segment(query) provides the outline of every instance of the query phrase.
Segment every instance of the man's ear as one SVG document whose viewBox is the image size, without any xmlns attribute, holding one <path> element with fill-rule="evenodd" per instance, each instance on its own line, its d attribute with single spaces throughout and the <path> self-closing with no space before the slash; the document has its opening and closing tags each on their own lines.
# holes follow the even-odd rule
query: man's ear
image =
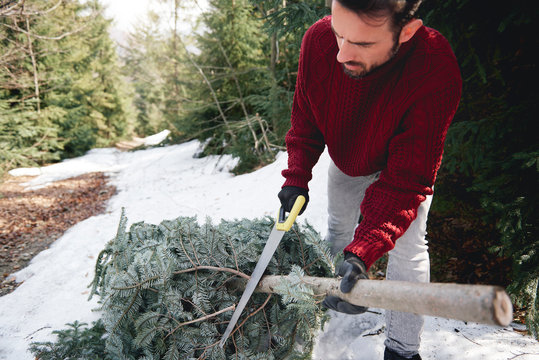
<svg viewBox="0 0 539 360">
<path fill-rule="evenodd" d="M 403 27 L 399 36 L 399 44 L 406 42 L 412 38 L 416 32 L 423 24 L 422 20 L 420 19 L 412 19 Z"/>
</svg>

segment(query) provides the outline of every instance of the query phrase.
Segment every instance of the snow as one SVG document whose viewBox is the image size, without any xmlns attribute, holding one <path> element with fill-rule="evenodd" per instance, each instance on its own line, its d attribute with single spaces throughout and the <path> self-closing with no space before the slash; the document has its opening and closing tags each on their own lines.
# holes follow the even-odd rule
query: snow
<svg viewBox="0 0 539 360">
<path fill-rule="evenodd" d="M 170 133 L 170 131 L 168 130 L 164 130 L 158 133 L 147 137 L 143 139 L 143 143 L 146 147 L 147 146 L 157 145 L 161 143 L 167 138 Z"/>
<path fill-rule="evenodd" d="M 228 172 L 237 162 L 229 156 L 193 157 L 200 149 L 200 143 L 193 141 L 184 144 L 127 152 L 109 148 L 92 150 L 84 156 L 41 168 L 15 170 L 10 172 L 13 176 L 40 175 L 26 183 L 27 188 L 43 187 L 55 181 L 99 170 L 107 173 L 119 192 L 109 200 L 106 212 L 81 222 L 71 228 L 46 250 L 37 255 L 26 268 L 12 275 L 22 284 L 13 292 L 0 298 L 0 359 L 21 360 L 34 358 L 26 349 L 32 341 L 52 341 L 51 331 L 65 328 L 65 324 L 77 320 L 89 323 L 98 319 L 97 300 L 88 301 L 88 289 L 97 255 L 107 242 L 115 236 L 123 206 L 130 223 L 141 221 L 158 224 L 163 220 L 196 215 L 201 222 L 210 217 L 215 224 L 222 219 L 259 218 L 267 215 L 277 216 L 279 202 L 276 195 L 283 181 L 280 172 L 286 167 L 287 153 L 280 153 L 275 162 L 250 174 L 235 176 Z M 427 316 L 421 349 L 422 359 L 513 359 L 526 360 L 539 359 L 539 343 L 531 337 L 521 335 L 510 328 L 501 328 Z M 317 339 L 313 359 L 318 360 L 346 359 L 361 360 L 381 359 L 383 354 L 384 328 L 383 309 L 370 309 L 376 312 L 353 316 L 331 312 L 332 317 Z M 326 190 L 328 155 L 326 151 L 316 166 L 310 186 L 310 204 L 299 221 L 308 221 L 323 235 L 325 234 L 327 201 Z M 152 140 L 159 141 L 157 134 Z"/>
</svg>

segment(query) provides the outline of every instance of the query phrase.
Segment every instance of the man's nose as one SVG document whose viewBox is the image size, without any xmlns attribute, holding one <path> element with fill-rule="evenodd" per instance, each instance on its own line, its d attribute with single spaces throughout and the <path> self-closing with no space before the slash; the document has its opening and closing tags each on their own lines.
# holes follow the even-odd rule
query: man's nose
<svg viewBox="0 0 539 360">
<path fill-rule="evenodd" d="M 345 63 L 351 61 L 356 61 L 354 58 L 352 50 L 352 45 L 349 43 L 344 39 L 337 39 L 337 40 L 339 47 L 339 51 L 337 55 L 337 61 L 341 63 Z"/>
</svg>

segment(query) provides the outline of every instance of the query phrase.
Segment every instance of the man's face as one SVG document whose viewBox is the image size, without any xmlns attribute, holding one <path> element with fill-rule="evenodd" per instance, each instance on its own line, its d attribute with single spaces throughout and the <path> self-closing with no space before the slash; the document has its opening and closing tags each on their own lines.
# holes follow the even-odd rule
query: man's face
<svg viewBox="0 0 539 360">
<path fill-rule="evenodd" d="M 343 65 L 344 72 L 353 78 L 362 78 L 390 60 L 396 53 L 400 45 L 397 37 L 391 29 L 391 21 L 387 17 L 375 19 L 360 15 L 343 7 L 337 0 L 332 1 L 332 16 L 331 25 L 336 38 L 339 50 L 337 57 L 337 61 Z"/>
</svg>

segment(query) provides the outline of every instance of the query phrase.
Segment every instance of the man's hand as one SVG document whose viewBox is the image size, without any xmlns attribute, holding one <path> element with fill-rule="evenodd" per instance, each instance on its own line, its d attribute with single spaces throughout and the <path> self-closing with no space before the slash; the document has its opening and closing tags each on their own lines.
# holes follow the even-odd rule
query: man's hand
<svg viewBox="0 0 539 360">
<path fill-rule="evenodd" d="M 338 275 L 343 277 L 340 284 L 340 290 L 344 293 L 350 292 L 358 280 L 363 279 L 368 279 L 368 277 L 365 264 L 359 257 L 351 253 L 346 253 L 344 261 L 339 268 Z M 365 312 L 369 308 L 351 304 L 335 296 L 326 296 L 322 304 L 323 306 L 336 311 L 351 314 L 360 314 Z"/>
<path fill-rule="evenodd" d="M 304 196 L 306 201 L 298 215 L 300 215 L 303 213 L 307 206 L 309 199 L 308 190 L 300 187 L 292 186 L 286 186 L 277 194 L 280 200 L 283 208 L 286 212 L 290 212 L 295 202 L 297 197 L 300 195 Z"/>
</svg>

